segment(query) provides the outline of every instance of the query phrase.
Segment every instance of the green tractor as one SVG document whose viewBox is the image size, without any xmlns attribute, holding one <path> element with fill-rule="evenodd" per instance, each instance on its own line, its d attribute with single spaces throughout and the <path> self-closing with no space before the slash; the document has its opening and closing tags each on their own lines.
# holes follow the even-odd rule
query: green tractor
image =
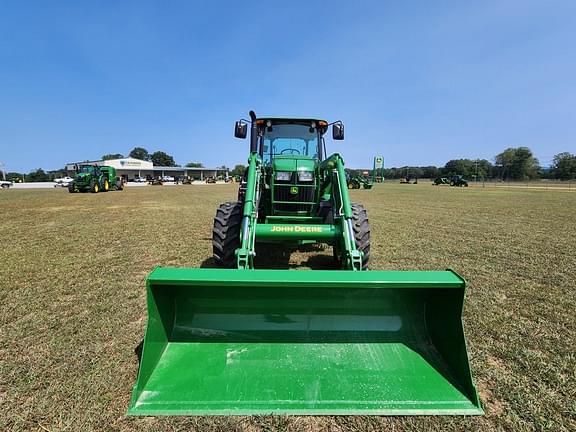
<svg viewBox="0 0 576 432">
<path fill-rule="evenodd" d="M 350 176 L 350 177 L 347 182 L 347 185 L 349 189 L 359 189 L 362 187 L 365 189 L 370 189 L 373 187 L 373 183 L 368 180 L 364 177 L 359 175 L 354 175 L 356 176 Z"/>
<path fill-rule="evenodd" d="M 344 139 L 344 124 L 316 119 L 258 118 L 250 111 L 250 119 L 236 122 L 235 137 L 245 138 L 250 124 L 250 152 L 247 169 L 235 200 L 221 204 L 215 214 L 213 229 L 213 255 L 217 268 L 156 268 L 147 278 L 148 322 L 141 356 L 139 372 L 128 411 L 130 415 L 242 415 L 270 414 L 367 415 L 479 414 L 483 413 L 470 373 L 461 318 L 466 281 L 452 271 L 368 271 L 371 244 L 369 220 L 364 206 L 350 201 L 343 158 L 338 154 L 326 155 L 325 134 L 331 124 L 333 140 Z M 288 270 L 257 269 L 257 246 L 267 244 L 279 249 L 310 243 L 330 244 L 338 270 Z"/>
<path fill-rule="evenodd" d="M 76 166 L 76 173 L 73 180 L 68 186 L 68 190 L 70 193 L 81 192 L 87 192 L 87 191 L 95 193 L 102 192 L 106 192 L 110 190 L 123 190 L 124 186 L 124 179 L 117 176 L 115 168 L 110 166 L 101 166 L 89 164 L 83 164 Z"/>
<path fill-rule="evenodd" d="M 468 187 L 469 185 L 468 180 L 464 179 L 461 175 L 454 175 L 450 180 L 450 186 L 463 187 Z"/>
<path fill-rule="evenodd" d="M 450 180 L 448 178 L 444 177 L 439 177 L 435 178 L 432 184 L 434 186 L 444 185 L 448 185 L 450 184 Z"/>
</svg>

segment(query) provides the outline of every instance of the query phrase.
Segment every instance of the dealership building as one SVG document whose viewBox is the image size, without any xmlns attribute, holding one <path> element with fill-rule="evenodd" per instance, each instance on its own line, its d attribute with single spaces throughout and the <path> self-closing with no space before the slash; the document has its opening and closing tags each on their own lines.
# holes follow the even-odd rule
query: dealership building
<svg viewBox="0 0 576 432">
<path fill-rule="evenodd" d="M 221 174 L 225 176 L 228 174 L 227 170 L 212 168 L 169 167 L 159 166 L 154 166 L 152 162 L 128 157 L 128 158 L 70 163 L 66 164 L 66 169 L 69 175 L 73 175 L 76 170 L 78 165 L 84 165 L 88 164 L 102 166 L 110 166 L 115 168 L 118 176 L 123 177 L 126 181 L 131 181 L 137 178 L 154 178 L 167 176 L 178 177 L 188 176 L 195 179 L 203 180 L 208 177 L 216 177 Z"/>
</svg>

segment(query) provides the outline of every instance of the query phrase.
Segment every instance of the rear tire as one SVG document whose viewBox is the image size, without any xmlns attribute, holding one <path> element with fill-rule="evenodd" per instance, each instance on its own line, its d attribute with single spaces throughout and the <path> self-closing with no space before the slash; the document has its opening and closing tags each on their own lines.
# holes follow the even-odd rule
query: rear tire
<svg viewBox="0 0 576 432">
<path fill-rule="evenodd" d="M 367 213 L 363 205 L 354 203 L 351 205 L 353 216 L 353 226 L 356 248 L 362 252 L 363 252 L 362 267 L 363 270 L 367 270 L 370 256 L 370 227 Z"/>
<path fill-rule="evenodd" d="M 223 268 L 237 268 L 237 262 L 235 252 L 240 246 L 240 230 L 242 221 L 243 207 L 240 202 L 228 202 L 223 204 L 218 208 L 214 219 L 213 232 L 213 255 L 216 266 Z"/>
<path fill-rule="evenodd" d="M 98 182 L 94 180 L 92 180 L 90 186 L 90 191 L 94 193 L 98 193 L 100 189 Z"/>
<path fill-rule="evenodd" d="M 104 179 L 102 187 L 102 189 L 104 192 L 108 192 L 110 188 L 110 185 L 108 179 Z"/>
</svg>

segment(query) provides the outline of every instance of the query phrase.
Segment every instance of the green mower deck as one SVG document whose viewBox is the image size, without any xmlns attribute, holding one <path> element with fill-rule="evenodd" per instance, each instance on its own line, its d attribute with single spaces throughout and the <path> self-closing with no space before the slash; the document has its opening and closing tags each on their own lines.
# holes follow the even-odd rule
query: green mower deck
<svg viewBox="0 0 576 432">
<path fill-rule="evenodd" d="M 128 415 L 240 415 L 263 414 L 348 415 L 436 415 L 443 414 L 476 415 L 482 412 L 469 369 L 461 318 L 465 287 L 465 281 L 452 271 L 401 272 L 397 271 L 313 271 L 156 268 L 147 280 L 148 321 L 138 379 L 134 387 Z"/>
</svg>

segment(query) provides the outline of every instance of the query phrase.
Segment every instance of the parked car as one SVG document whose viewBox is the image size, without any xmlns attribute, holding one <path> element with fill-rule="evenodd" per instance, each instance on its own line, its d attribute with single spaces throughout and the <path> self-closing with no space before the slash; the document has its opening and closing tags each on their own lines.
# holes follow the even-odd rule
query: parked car
<svg viewBox="0 0 576 432">
<path fill-rule="evenodd" d="M 136 182 L 140 183 L 144 183 L 148 181 L 145 177 L 135 177 L 133 181 Z"/>
<path fill-rule="evenodd" d="M 57 187 L 68 187 L 73 180 L 74 180 L 72 177 L 67 176 L 60 178 L 56 178 L 53 180 L 55 184 L 54 186 Z"/>
<path fill-rule="evenodd" d="M 171 182 L 175 181 L 174 177 L 172 176 L 164 176 L 163 178 L 162 176 L 162 181 L 165 182 Z"/>
<path fill-rule="evenodd" d="M 9 181 L 0 180 L 0 188 L 5 189 L 7 189 L 13 186 L 13 182 Z"/>
</svg>

